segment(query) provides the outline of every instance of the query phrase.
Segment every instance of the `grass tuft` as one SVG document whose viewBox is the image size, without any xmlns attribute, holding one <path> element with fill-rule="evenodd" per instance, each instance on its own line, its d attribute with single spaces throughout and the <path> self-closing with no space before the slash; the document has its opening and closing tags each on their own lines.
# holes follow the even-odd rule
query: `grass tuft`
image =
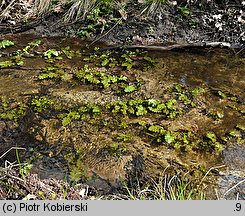
<svg viewBox="0 0 245 216">
<path fill-rule="evenodd" d="M 87 14 L 91 11 L 91 9 L 95 6 L 96 0 L 72 0 L 68 3 L 71 5 L 68 10 L 65 14 L 64 16 L 64 20 L 66 23 L 78 21 L 76 20 L 80 19 L 84 20 Z"/>
<path fill-rule="evenodd" d="M 203 200 L 205 199 L 205 195 L 203 191 L 199 189 L 199 187 L 193 182 L 183 177 L 175 175 L 174 176 L 170 176 L 166 174 L 165 175 L 161 177 L 156 181 L 152 179 L 150 183 L 142 188 L 142 187 L 139 186 L 135 189 L 131 189 L 127 186 L 124 187 L 126 188 L 128 195 L 128 199 L 131 200 Z"/>
<path fill-rule="evenodd" d="M 49 10 L 51 5 L 52 5 L 52 0 L 35 0 L 34 3 L 34 14 L 40 15 L 44 14 Z"/>
<path fill-rule="evenodd" d="M 142 14 L 145 13 L 146 13 L 148 17 L 154 17 L 158 15 L 158 16 L 162 16 L 165 12 L 166 14 L 166 7 L 168 6 L 169 2 L 168 0 L 146 0 L 145 4 L 145 8 L 143 9 Z"/>
</svg>

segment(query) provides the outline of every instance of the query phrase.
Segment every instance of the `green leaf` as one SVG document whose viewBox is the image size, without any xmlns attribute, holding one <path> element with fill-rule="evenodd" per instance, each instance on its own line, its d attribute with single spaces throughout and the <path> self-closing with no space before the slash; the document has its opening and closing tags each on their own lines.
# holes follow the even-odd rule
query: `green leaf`
<svg viewBox="0 0 245 216">
<path fill-rule="evenodd" d="M 4 62 L 0 62 L 0 68 L 6 68 L 16 65 L 11 61 L 2 61 Z"/>
<path fill-rule="evenodd" d="M 217 111 L 217 117 L 220 119 L 224 117 L 224 112 L 222 111 Z"/>
<path fill-rule="evenodd" d="M 145 56 L 144 59 L 149 62 L 151 63 L 155 63 L 158 62 L 154 59 L 148 56 Z"/>
<path fill-rule="evenodd" d="M 165 133 L 165 129 L 161 126 L 157 125 L 152 125 L 147 129 L 150 131 L 155 133 L 164 134 Z"/>
<path fill-rule="evenodd" d="M 171 110 L 175 110 L 176 109 L 177 101 L 174 99 L 169 100 L 166 104 L 167 108 Z"/>
<path fill-rule="evenodd" d="M 245 131 L 245 125 L 239 124 L 237 124 L 236 127 L 238 130 Z"/>
<path fill-rule="evenodd" d="M 160 103 L 162 104 L 158 104 L 157 107 L 148 107 L 148 109 L 152 112 L 157 113 L 161 113 L 164 109 L 165 111 L 166 107 L 164 103 Z"/>
<path fill-rule="evenodd" d="M 172 134 L 168 131 L 165 135 L 164 137 L 166 142 L 169 144 L 172 144 L 170 143 L 174 142 L 175 138 L 173 134 Z"/>
<path fill-rule="evenodd" d="M 95 104 L 92 108 L 92 112 L 95 113 L 100 113 L 101 111 L 100 107 L 96 106 Z"/>
<path fill-rule="evenodd" d="M 60 53 L 61 52 L 54 49 L 50 49 L 46 51 L 42 54 L 47 58 L 50 59 L 54 57 L 58 57 Z"/>
<path fill-rule="evenodd" d="M 217 92 L 219 96 L 223 99 L 226 99 L 228 97 L 221 91 L 219 91 Z"/>
<path fill-rule="evenodd" d="M 208 132 L 206 135 L 206 137 L 212 141 L 212 142 L 216 142 L 216 135 L 212 132 Z"/>
<path fill-rule="evenodd" d="M 130 93 L 136 90 L 136 86 L 134 85 L 129 85 L 124 88 L 124 92 L 129 93 Z"/>
<path fill-rule="evenodd" d="M 15 45 L 13 44 L 15 43 L 9 40 L 4 40 L 0 42 L 0 49 L 5 48 L 11 46 Z"/>
<path fill-rule="evenodd" d="M 124 62 L 124 64 L 123 62 L 121 66 L 128 68 L 126 69 L 131 69 L 133 65 L 132 63 Z"/>
<path fill-rule="evenodd" d="M 104 76 L 101 81 L 101 83 L 102 83 L 104 88 L 108 88 L 110 85 L 110 79 L 109 81 L 108 77 Z"/>
<path fill-rule="evenodd" d="M 17 62 L 16 65 L 21 66 L 23 66 L 24 65 L 24 61 L 21 60 Z"/>
<path fill-rule="evenodd" d="M 147 113 L 147 112 L 146 108 L 141 105 L 140 105 L 136 107 L 137 109 L 136 114 L 137 116 L 141 116 Z"/>
<path fill-rule="evenodd" d="M 196 97 L 200 94 L 204 93 L 205 91 L 205 89 L 200 87 L 196 87 L 198 88 L 194 88 L 192 91 L 193 96 Z"/>
<path fill-rule="evenodd" d="M 126 76 L 122 75 L 118 78 L 120 81 L 127 81 L 128 78 Z"/>
<path fill-rule="evenodd" d="M 101 64 L 103 67 L 107 65 L 110 61 L 109 59 L 104 59 L 106 60 L 103 60 Z"/>
<path fill-rule="evenodd" d="M 240 137 L 241 135 L 241 133 L 239 131 L 235 130 L 232 131 L 228 134 L 233 137 Z"/>
<path fill-rule="evenodd" d="M 150 105 L 156 106 L 160 103 L 159 100 L 155 99 L 149 99 L 148 102 L 149 106 Z"/>
</svg>

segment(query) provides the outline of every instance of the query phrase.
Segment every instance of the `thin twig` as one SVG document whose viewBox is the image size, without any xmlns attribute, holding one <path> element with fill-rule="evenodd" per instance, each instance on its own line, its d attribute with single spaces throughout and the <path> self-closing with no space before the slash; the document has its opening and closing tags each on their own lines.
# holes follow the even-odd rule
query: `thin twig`
<svg viewBox="0 0 245 216">
<path fill-rule="evenodd" d="M 228 190 L 224 193 L 223 197 L 225 197 L 228 193 L 239 185 L 243 183 L 244 181 L 245 183 L 245 179 L 243 179 L 243 180 L 239 182 Z"/>
<path fill-rule="evenodd" d="M 18 147 L 12 147 L 9 149 L 4 153 L 0 156 L 0 160 L 1 159 L 12 150 L 26 150 L 26 148 Z"/>
<path fill-rule="evenodd" d="M 225 165 L 219 165 L 221 166 L 212 167 L 208 170 L 200 182 L 199 186 L 200 188 L 200 186 L 206 177 L 212 170 L 217 169 L 223 168 L 227 166 Z"/>
<path fill-rule="evenodd" d="M 112 31 L 119 23 L 123 18 L 121 18 L 113 25 L 115 26 L 111 26 L 113 27 L 106 32 L 106 33 L 99 37 L 89 44 L 89 47 L 104 37 Z"/>
</svg>

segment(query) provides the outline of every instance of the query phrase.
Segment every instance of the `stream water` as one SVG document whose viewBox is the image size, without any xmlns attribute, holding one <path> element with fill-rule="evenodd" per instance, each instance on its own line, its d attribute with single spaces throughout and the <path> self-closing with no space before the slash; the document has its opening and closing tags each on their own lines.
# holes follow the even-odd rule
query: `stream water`
<svg viewBox="0 0 245 216">
<path fill-rule="evenodd" d="M 72 180 L 83 181 L 107 191 L 116 187 L 136 170 L 153 177 L 160 175 L 170 166 L 170 172 L 177 170 L 184 173 L 194 173 L 190 178 L 212 169 L 206 180 L 211 193 L 217 189 L 217 197 L 226 199 L 245 198 L 244 182 L 226 194 L 227 190 L 244 179 L 245 175 L 245 123 L 244 119 L 245 103 L 245 62 L 244 51 L 236 54 L 237 50 L 207 48 L 144 53 L 144 51 L 122 51 L 114 53 L 98 53 L 92 57 L 87 53 L 94 53 L 94 48 L 85 48 L 89 43 L 77 39 L 53 38 L 38 38 L 33 35 L 17 35 L 4 38 L 15 42 L 15 46 L 0 50 L 15 55 L 13 51 L 24 49 L 30 42 L 41 40 L 40 44 L 30 49 L 20 57 L 23 64 L 0 68 L 0 96 L 9 100 L 6 106 L 2 98 L 1 112 L 5 114 L 0 115 L 0 155 L 13 146 L 25 147 L 26 151 L 21 153 L 23 159 L 27 158 L 34 165 L 31 171 L 38 174 L 43 178 L 56 178 L 63 179 L 68 175 Z M 149 105 L 149 100 L 167 101 L 176 100 L 178 113 L 172 106 L 165 111 L 152 111 L 155 105 Z M 128 107 L 124 114 L 121 107 L 117 112 L 115 104 L 136 99 L 142 100 L 136 105 L 132 105 L 134 112 Z M 16 120 L 6 117 L 7 113 L 18 108 L 22 104 L 25 108 L 25 114 Z M 15 152 L 10 152 L 3 160 L 15 160 Z M 0 61 L 18 61 L 12 57 L 1 56 Z M 168 131 L 163 133 L 151 129 L 157 125 Z M 112 76 L 118 81 L 109 81 L 105 74 Z M 43 97 L 53 100 L 49 103 L 39 99 Z M 86 111 L 75 111 L 80 107 L 85 105 Z M 94 69 L 86 72 L 84 65 Z M 79 70 L 84 70 L 80 78 L 77 74 Z M 128 80 L 120 81 L 119 76 L 123 76 Z M 97 44 L 98 47 L 105 47 L 105 44 Z M 47 54 L 49 49 L 53 49 L 53 53 Z M 216 196 L 210 193 L 211 198 Z M 126 106 L 131 106 L 129 101 Z M 205 171 L 200 171 L 203 166 Z M 96 111 L 99 106 L 100 111 Z"/>
</svg>

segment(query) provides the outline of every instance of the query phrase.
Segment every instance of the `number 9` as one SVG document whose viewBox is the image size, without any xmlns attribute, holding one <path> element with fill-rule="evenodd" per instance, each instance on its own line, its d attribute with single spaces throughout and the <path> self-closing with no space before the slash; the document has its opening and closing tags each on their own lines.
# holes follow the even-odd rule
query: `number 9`
<svg viewBox="0 0 245 216">
<path fill-rule="evenodd" d="M 240 211 L 241 209 L 241 203 L 236 203 L 236 211 Z"/>
</svg>

